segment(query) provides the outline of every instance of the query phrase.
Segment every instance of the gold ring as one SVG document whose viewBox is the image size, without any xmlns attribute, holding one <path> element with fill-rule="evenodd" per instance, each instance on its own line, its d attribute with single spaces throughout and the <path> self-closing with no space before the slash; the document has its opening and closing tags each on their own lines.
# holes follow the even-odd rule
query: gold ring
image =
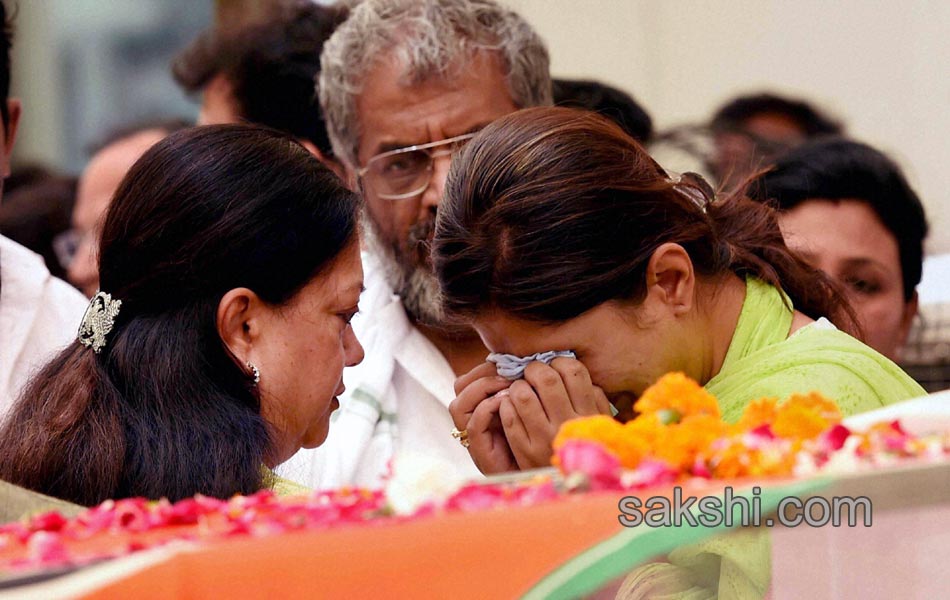
<svg viewBox="0 0 950 600">
<path fill-rule="evenodd" d="M 468 448 L 470 444 L 468 438 L 468 434 L 467 429 L 459 430 L 457 428 L 453 428 L 451 434 L 453 438 L 457 439 L 464 448 Z"/>
</svg>

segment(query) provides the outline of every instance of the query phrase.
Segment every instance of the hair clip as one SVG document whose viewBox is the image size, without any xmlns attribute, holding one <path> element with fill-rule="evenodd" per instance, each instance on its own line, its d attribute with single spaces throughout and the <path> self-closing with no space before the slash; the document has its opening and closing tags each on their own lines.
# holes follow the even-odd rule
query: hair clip
<svg viewBox="0 0 950 600">
<path fill-rule="evenodd" d="M 110 294 L 99 291 L 90 301 L 81 323 L 78 334 L 78 339 L 81 344 L 92 348 L 95 353 L 99 353 L 106 344 L 106 335 L 112 331 L 115 319 L 118 315 L 122 303 L 120 299 L 113 300 Z"/>
<path fill-rule="evenodd" d="M 711 185 L 707 182 L 703 176 L 693 172 L 687 172 L 677 175 L 671 175 L 669 179 L 673 184 L 676 191 L 689 199 L 699 208 L 705 213 L 709 205 L 715 201 L 716 194 Z"/>
</svg>

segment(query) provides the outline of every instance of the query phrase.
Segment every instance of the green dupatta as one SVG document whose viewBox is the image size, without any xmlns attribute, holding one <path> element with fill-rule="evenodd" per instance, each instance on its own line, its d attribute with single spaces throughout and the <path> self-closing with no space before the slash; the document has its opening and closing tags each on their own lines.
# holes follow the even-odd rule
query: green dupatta
<svg viewBox="0 0 950 600">
<path fill-rule="evenodd" d="M 846 416 L 926 394 L 922 388 L 890 360 L 847 334 L 832 328 L 810 323 L 789 337 L 793 316 L 792 304 L 777 288 L 748 276 L 746 295 L 734 335 L 720 371 L 704 387 L 718 399 L 724 420 L 735 422 L 749 402 L 766 396 L 785 400 L 791 394 L 818 391 L 835 401 Z M 617 598 L 662 597 L 666 599 L 689 600 L 762 598 L 769 590 L 771 571 L 771 550 L 769 536 L 763 530 L 741 530 L 670 552 L 667 563 L 655 563 L 639 568 L 627 580 Z"/>
<path fill-rule="evenodd" d="M 788 337 L 793 315 L 790 302 L 786 305 L 779 290 L 757 279 L 748 277 L 747 291 L 735 332 L 720 371 L 704 387 L 719 400 L 724 419 L 731 422 L 737 421 L 749 401 L 765 397 L 784 399 L 794 393 L 820 392 L 837 403 L 844 415 L 848 416 L 926 394 L 919 385 L 890 360 L 844 332 L 811 324 Z"/>
</svg>

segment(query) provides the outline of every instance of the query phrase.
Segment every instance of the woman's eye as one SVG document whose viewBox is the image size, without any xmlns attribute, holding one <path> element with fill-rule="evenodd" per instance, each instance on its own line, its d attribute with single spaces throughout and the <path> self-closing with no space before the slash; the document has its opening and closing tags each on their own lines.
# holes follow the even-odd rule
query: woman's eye
<svg viewBox="0 0 950 600">
<path fill-rule="evenodd" d="M 342 319 L 345 325 L 349 325 L 354 317 L 359 313 L 358 309 L 356 310 L 348 311 L 344 313 L 340 313 L 338 316 Z"/>
<path fill-rule="evenodd" d="M 880 284 L 872 279 L 856 277 L 847 279 L 847 284 L 849 288 L 860 294 L 867 295 L 872 295 L 880 292 L 881 288 Z"/>
</svg>

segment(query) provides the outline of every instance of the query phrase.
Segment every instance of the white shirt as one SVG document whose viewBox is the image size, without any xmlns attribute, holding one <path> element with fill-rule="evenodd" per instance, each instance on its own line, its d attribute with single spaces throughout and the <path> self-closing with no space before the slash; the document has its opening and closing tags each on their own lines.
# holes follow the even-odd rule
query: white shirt
<svg viewBox="0 0 950 600">
<path fill-rule="evenodd" d="M 345 371 L 344 380 L 347 390 L 340 400 L 341 406 L 333 416 L 327 441 L 317 449 L 302 450 L 278 468 L 281 475 L 319 490 L 335 489 L 344 486 L 379 488 L 387 474 L 394 455 L 403 453 L 424 454 L 455 470 L 452 476 L 469 479 L 482 477 L 467 451 L 450 435 L 454 425 L 447 408 L 454 397 L 454 373 L 444 356 L 409 320 L 399 298 L 387 284 L 378 261 L 364 252 L 365 290 L 361 300 L 361 311 L 353 320 L 354 331 L 364 347 L 365 357 L 361 364 Z"/>
<path fill-rule="evenodd" d="M 57 353 L 75 339 L 88 301 L 80 292 L 50 274 L 41 256 L 0 235 L 0 421 L 4 418 L 29 378 Z"/>
</svg>

